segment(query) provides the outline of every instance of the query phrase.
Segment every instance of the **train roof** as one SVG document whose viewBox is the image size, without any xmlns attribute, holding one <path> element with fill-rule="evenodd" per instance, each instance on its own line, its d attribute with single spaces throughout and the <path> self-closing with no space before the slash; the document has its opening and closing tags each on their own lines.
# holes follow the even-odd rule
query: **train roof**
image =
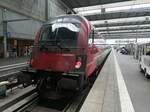
<svg viewBox="0 0 150 112">
<path fill-rule="evenodd" d="M 50 23 L 55 23 L 58 22 L 56 23 L 63 22 L 68 22 L 79 23 L 83 21 L 87 21 L 88 20 L 84 17 L 79 15 L 61 15 L 56 17 L 55 17 L 51 19 L 47 22 L 47 24 Z"/>
<path fill-rule="evenodd" d="M 93 27 L 89 21 L 84 17 L 76 14 L 72 14 L 70 15 L 62 15 L 55 17 L 51 19 L 47 22 L 45 24 L 61 23 L 69 23 L 67 22 L 74 23 L 79 23 L 79 24 L 83 23 L 88 29 L 92 29 Z"/>
</svg>

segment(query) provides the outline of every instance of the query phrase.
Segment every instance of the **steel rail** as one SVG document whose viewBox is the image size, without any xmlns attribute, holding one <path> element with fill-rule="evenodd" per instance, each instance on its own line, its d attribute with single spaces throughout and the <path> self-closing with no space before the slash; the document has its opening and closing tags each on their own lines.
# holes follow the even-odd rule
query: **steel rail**
<svg viewBox="0 0 150 112">
<path fill-rule="evenodd" d="M 38 100 L 38 94 L 36 92 L 30 95 L 18 102 L 14 104 L 8 108 L 2 111 L 5 112 L 15 112 L 13 111 L 18 112 L 20 112 L 24 110 L 25 108 L 33 103 Z"/>
<path fill-rule="evenodd" d="M 1 66 L 0 68 L 0 72 L 1 72 L 14 69 L 25 67 L 28 65 L 27 62 L 23 62 L 25 63 L 19 63 L 5 66 Z"/>
</svg>

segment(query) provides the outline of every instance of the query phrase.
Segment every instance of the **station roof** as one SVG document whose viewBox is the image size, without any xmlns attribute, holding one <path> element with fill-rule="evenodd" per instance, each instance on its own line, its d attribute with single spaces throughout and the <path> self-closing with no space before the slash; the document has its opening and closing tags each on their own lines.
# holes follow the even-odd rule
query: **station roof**
<svg viewBox="0 0 150 112">
<path fill-rule="evenodd" d="M 95 26 L 96 30 L 99 35 L 100 38 L 108 39 L 125 38 L 149 38 L 150 30 L 150 0 L 61 0 L 73 9 L 76 13 L 84 16 L 89 20 L 90 20 L 93 25 Z M 134 36 L 133 34 L 134 32 Z"/>
<path fill-rule="evenodd" d="M 131 1 L 129 0 L 61 0 L 71 8 L 75 8 L 82 7 L 92 6 L 101 4 L 105 4 L 118 2 L 127 1 Z"/>
</svg>

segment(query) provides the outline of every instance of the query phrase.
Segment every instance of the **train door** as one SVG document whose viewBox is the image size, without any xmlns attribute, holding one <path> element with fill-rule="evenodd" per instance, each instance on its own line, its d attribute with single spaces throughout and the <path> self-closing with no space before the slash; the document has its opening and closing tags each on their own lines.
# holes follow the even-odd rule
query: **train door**
<svg viewBox="0 0 150 112">
<path fill-rule="evenodd" d="M 144 44 L 143 47 L 143 55 L 141 55 L 140 62 L 140 67 L 141 71 L 144 71 L 145 75 L 145 77 L 149 78 L 150 76 L 150 67 L 149 69 L 150 63 L 150 43 L 146 43 L 148 44 Z"/>
<path fill-rule="evenodd" d="M 150 56 L 150 43 L 148 43 L 147 45 L 146 43 L 146 48 L 145 55 L 146 55 Z"/>
</svg>

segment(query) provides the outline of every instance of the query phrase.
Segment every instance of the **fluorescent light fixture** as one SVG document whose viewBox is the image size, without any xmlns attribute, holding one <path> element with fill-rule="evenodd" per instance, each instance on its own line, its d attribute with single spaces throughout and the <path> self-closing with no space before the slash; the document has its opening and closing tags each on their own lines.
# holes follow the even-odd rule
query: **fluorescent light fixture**
<svg viewBox="0 0 150 112">
<path fill-rule="evenodd" d="M 124 11 L 131 11 L 143 8 L 143 9 L 148 8 L 150 8 L 150 0 L 149 2 L 147 1 L 143 2 L 145 1 L 141 2 L 137 1 L 132 2 L 134 1 L 130 2 L 116 3 L 111 4 L 99 5 L 86 7 L 80 8 L 76 8 L 74 9 L 77 13 L 85 16 L 90 15 L 100 14 L 102 13 L 102 9 L 105 9 L 105 13 L 115 12 Z"/>
<path fill-rule="evenodd" d="M 126 38 L 130 37 L 137 38 L 135 37 L 141 38 L 139 37 L 144 38 L 145 37 L 149 38 L 150 36 L 148 35 L 139 35 L 141 34 L 135 35 L 126 34 L 124 35 L 108 35 L 103 37 L 107 38 L 111 38 L 109 37 L 117 38 L 115 37 L 123 38 L 127 37 Z"/>
<path fill-rule="evenodd" d="M 116 7 L 108 8 L 104 9 L 106 10 L 106 13 L 109 12 L 124 11 L 125 10 L 131 10 L 143 8 L 150 8 L 150 3 L 148 4 L 142 4 L 134 5 L 126 6 Z"/>
<path fill-rule="evenodd" d="M 150 27 L 150 24 L 145 24 L 147 25 L 129 25 L 123 26 L 119 26 L 111 27 L 113 26 L 109 27 L 110 26 L 106 27 L 101 27 L 95 28 L 96 31 L 100 30 L 104 30 L 115 29 L 128 28 L 136 28 L 137 27 L 138 28 L 143 27 L 141 28 L 146 27 Z"/>
<path fill-rule="evenodd" d="M 134 38 L 129 38 L 131 39 L 125 38 L 127 39 L 106 39 L 106 44 L 122 44 L 120 43 L 125 44 L 130 44 L 128 43 L 127 42 L 127 41 L 135 43 L 134 42 L 137 40 Z M 139 43 L 145 43 L 150 42 L 150 38 L 140 38 L 136 41 Z"/>
<path fill-rule="evenodd" d="M 74 8 L 74 11 L 79 12 L 92 10 L 96 10 L 97 9 L 102 8 L 102 5 L 94 5 L 96 6 L 91 6 L 78 8 Z"/>
<path fill-rule="evenodd" d="M 137 30 L 132 31 L 134 30 L 127 30 L 115 31 L 109 31 L 109 34 L 110 33 L 123 33 L 130 32 L 128 33 L 133 32 L 138 32 L 142 33 L 140 32 L 149 33 L 150 31 L 150 29 L 138 29 L 140 30 L 135 31 Z M 102 31 L 97 33 L 101 34 L 107 34 L 108 32 L 108 31 Z"/>
<path fill-rule="evenodd" d="M 108 24 L 113 23 L 125 23 L 130 22 L 134 22 L 138 21 L 136 22 L 142 21 L 146 21 L 148 17 L 149 19 L 150 17 L 150 16 L 145 16 L 141 17 L 136 17 L 124 18 L 114 19 L 102 20 L 92 21 L 90 22 L 94 25 L 101 24 L 106 24 L 106 20 Z"/>
<path fill-rule="evenodd" d="M 101 14 L 101 10 L 91 10 L 87 11 L 84 11 L 77 13 L 84 16 L 87 15 L 85 16 L 90 15 L 97 14 Z"/>
<path fill-rule="evenodd" d="M 150 36 L 150 32 L 124 32 L 120 33 L 116 32 L 118 33 L 108 33 L 102 34 L 100 35 L 106 36 L 110 36 L 110 35 L 114 36 L 123 35 L 137 35 L 135 36 L 141 35 Z"/>
</svg>

